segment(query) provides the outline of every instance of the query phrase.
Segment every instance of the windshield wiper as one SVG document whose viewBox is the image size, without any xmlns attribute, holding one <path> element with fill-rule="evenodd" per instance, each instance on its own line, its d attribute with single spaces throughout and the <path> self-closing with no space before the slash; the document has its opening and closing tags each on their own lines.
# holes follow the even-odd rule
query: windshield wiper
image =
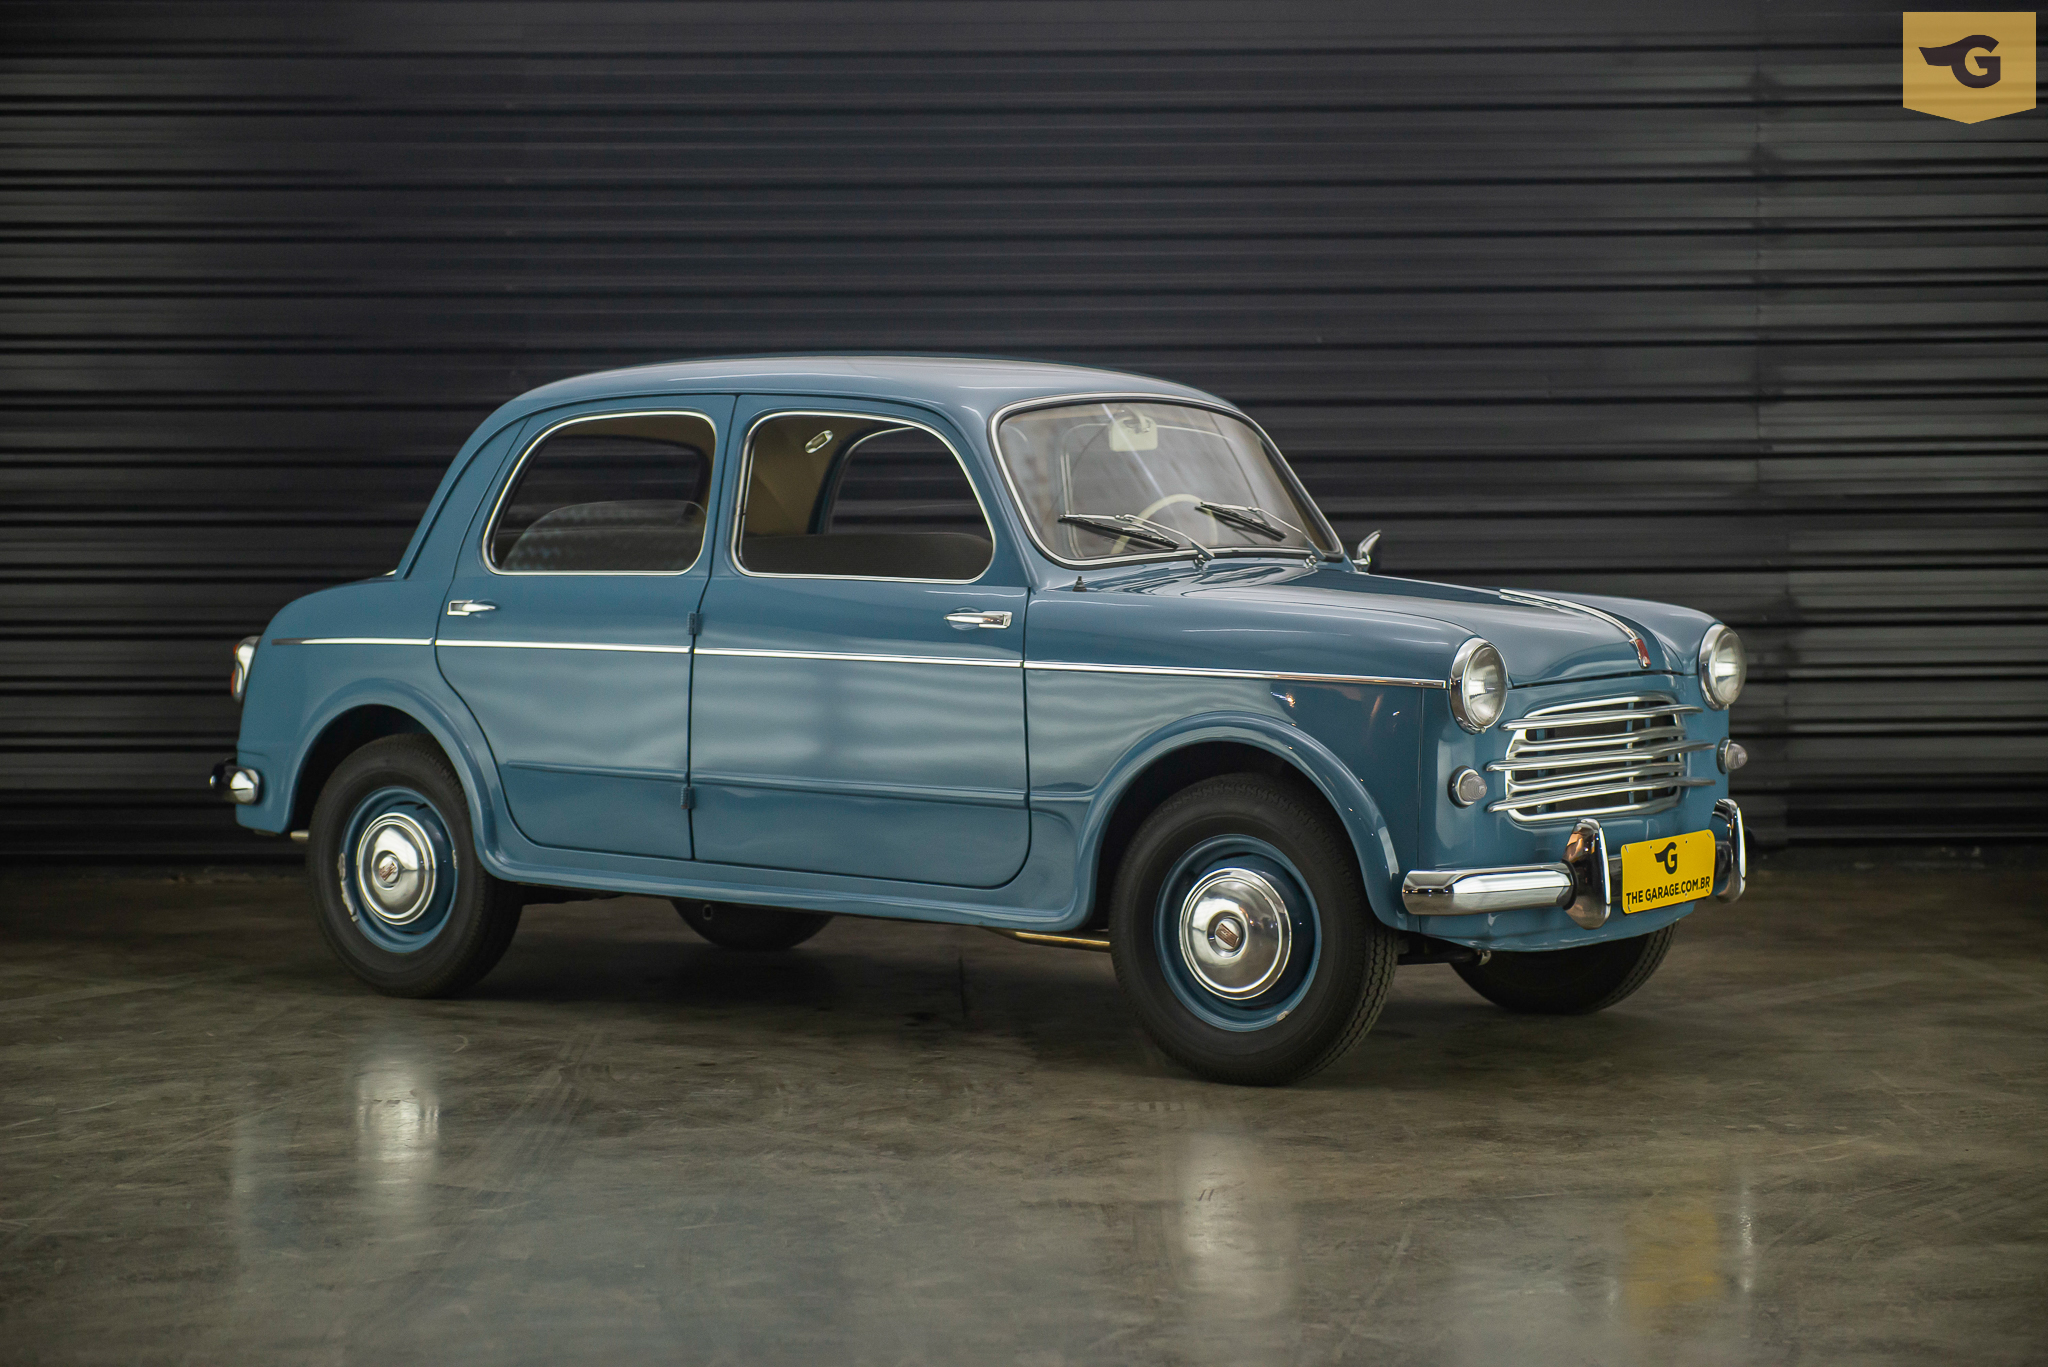
<svg viewBox="0 0 2048 1367">
<path fill-rule="evenodd" d="M 1057 519 L 1060 523 L 1080 526 L 1099 533 L 1168 550 L 1186 551 L 1204 563 L 1214 558 L 1212 552 L 1200 543 L 1170 527 L 1132 514 L 1067 513 Z"/>
<path fill-rule="evenodd" d="M 1197 505 L 1199 510 L 1226 524 L 1269 537 L 1276 541 L 1285 540 L 1289 532 L 1299 535 L 1313 547 L 1314 543 L 1306 532 L 1254 505 L 1225 505 L 1205 501 Z"/>
</svg>

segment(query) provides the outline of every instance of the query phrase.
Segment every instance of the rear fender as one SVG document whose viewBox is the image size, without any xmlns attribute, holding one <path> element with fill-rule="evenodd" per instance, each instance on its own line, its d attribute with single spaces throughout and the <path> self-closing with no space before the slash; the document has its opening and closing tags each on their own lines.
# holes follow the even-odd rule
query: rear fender
<svg viewBox="0 0 2048 1367">
<path fill-rule="evenodd" d="M 302 733 L 309 738 L 292 759 L 290 788 L 284 795 L 284 812 L 296 810 L 300 785 L 321 738 L 347 713 L 369 706 L 387 707 L 414 720 L 444 750 L 464 790 L 481 857 L 492 873 L 503 876 L 493 855 L 498 843 L 494 813 L 498 799 L 495 765 L 477 758 L 488 755 L 487 743 L 466 709 L 458 712 L 412 684 L 392 679 L 356 680 L 325 699 Z"/>
</svg>

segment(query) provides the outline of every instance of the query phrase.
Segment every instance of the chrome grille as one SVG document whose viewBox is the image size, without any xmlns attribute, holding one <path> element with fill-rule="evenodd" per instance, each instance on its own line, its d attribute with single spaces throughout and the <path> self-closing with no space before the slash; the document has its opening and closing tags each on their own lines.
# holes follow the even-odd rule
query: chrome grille
<svg viewBox="0 0 2048 1367">
<path fill-rule="evenodd" d="M 1642 694 L 1589 700 L 1544 707 L 1501 725 L 1512 734 L 1505 758 L 1486 767 L 1506 775 L 1506 797 L 1489 805 L 1488 811 L 1506 811 L 1516 821 L 1530 823 L 1660 811 L 1676 804 L 1685 788 L 1710 785 L 1713 779 L 1686 777 L 1688 753 L 1711 748 L 1711 742 L 1687 741 L 1684 717 L 1702 710 L 1665 695 Z"/>
</svg>

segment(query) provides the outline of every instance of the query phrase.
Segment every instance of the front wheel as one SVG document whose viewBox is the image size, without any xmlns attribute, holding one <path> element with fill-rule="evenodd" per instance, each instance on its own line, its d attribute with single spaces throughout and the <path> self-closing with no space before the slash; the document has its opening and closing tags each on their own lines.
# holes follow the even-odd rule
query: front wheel
<svg viewBox="0 0 2048 1367">
<path fill-rule="evenodd" d="M 1390 991 L 1397 954 L 1395 938 L 1371 912 L 1350 840 L 1327 808 L 1299 788 L 1262 775 L 1238 774 L 1203 780 L 1169 799 L 1140 826 L 1119 868 L 1111 901 L 1110 936 L 1116 973 L 1145 1030 L 1164 1052 L 1198 1074 L 1220 1081 L 1254 1085 L 1280 1085 L 1310 1075 L 1339 1058 L 1369 1030 Z"/>
<path fill-rule="evenodd" d="M 345 967 L 382 994 L 406 997 L 447 996 L 463 991 L 489 972 L 507 949 L 520 919 L 519 888 L 490 876 L 476 856 L 464 792 L 439 747 L 423 736 L 401 735 L 372 742 L 345 758 L 321 791 L 309 826 L 308 861 L 320 930 Z"/>
<path fill-rule="evenodd" d="M 1484 963 L 1457 963 L 1452 966 L 1465 982 L 1482 996 L 1508 1010 L 1530 1014 L 1575 1015 L 1598 1012 L 1630 996 L 1648 980 L 1664 960 L 1676 927 L 1672 924 L 1650 934 L 1562 950 L 1523 953 L 1496 952 Z"/>
</svg>

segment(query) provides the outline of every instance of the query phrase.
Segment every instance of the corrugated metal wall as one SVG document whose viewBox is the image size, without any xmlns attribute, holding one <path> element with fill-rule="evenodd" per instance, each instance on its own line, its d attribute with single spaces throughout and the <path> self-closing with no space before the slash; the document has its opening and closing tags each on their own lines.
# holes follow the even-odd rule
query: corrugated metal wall
<svg viewBox="0 0 2048 1367">
<path fill-rule="evenodd" d="M 2041 111 L 1968 127 L 1900 110 L 1897 9 L 1776 5 L 944 4 L 69 4 L 0 10 L 0 329 L 0 842 L 11 856 L 228 857 L 262 852 L 194 787 L 234 737 L 225 648 L 297 593 L 389 567 L 450 454 L 484 412 L 533 383 L 597 367 L 700 354 L 816 348 L 997 352 L 1133 368 L 1196 383 L 1242 402 L 1272 430 L 1348 537 L 1381 526 L 1388 570 L 1462 581 L 1639 594 L 1702 606 L 1741 627 L 1757 665 L 1734 725 L 1756 756 L 1737 788 L 1766 835 L 1804 839 L 2041 835 L 2048 813 L 2048 167 Z"/>
</svg>

